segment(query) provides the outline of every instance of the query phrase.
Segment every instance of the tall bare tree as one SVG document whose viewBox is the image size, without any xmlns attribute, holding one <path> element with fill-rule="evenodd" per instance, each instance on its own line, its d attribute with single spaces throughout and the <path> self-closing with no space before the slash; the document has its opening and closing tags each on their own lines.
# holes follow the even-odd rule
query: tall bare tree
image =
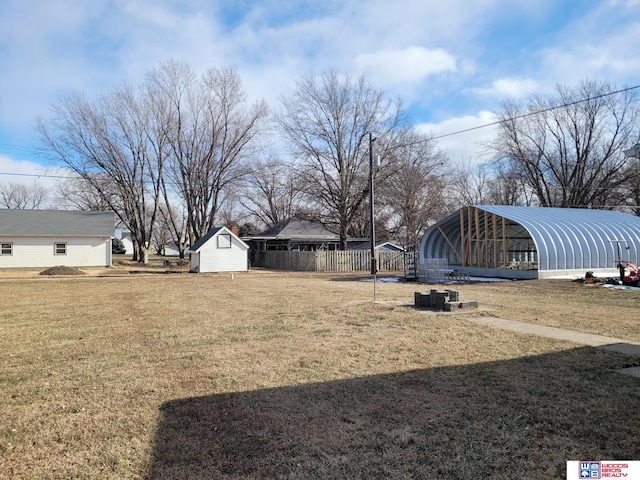
<svg viewBox="0 0 640 480">
<path fill-rule="evenodd" d="M 12 182 L 7 184 L 0 184 L 0 206 L 9 209 L 37 209 L 42 208 L 48 197 L 48 191 L 46 188 L 34 181 L 31 185 L 20 183 L 16 183 Z"/>
<path fill-rule="evenodd" d="M 638 120 L 640 112 L 637 95 L 628 89 L 613 95 L 614 87 L 605 82 L 583 81 L 576 87 L 557 86 L 554 95 L 532 97 L 526 107 L 514 102 L 503 103 L 502 111 L 498 114 L 499 132 L 489 146 L 489 151 L 501 162 L 509 165 L 509 171 L 523 178 L 542 206 L 569 207 L 584 207 L 589 208 L 614 206 L 615 201 L 613 191 L 632 179 L 633 169 L 627 168 L 628 161 L 622 152 L 624 147 L 638 138 Z"/>
<path fill-rule="evenodd" d="M 346 249 L 349 229 L 352 222 L 360 214 L 362 205 L 366 201 L 369 165 L 369 134 L 373 133 L 378 139 L 376 143 L 378 153 L 384 158 L 399 129 L 404 123 L 403 113 L 399 102 L 395 104 L 384 99 L 383 93 L 362 77 L 355 81 L 331 71 L 321 76 L 307 74 L 298 82 L 296 92 L 282 98 L 282 109 L 277 116 L 277 120 L 296 160 L 296 170 L 304 182 L 307 196 L 312 206 L 323 211 L 337 224 L 342 249 Z"/>
<path fill-rule="evenodd" d="M 252 157 L 257 146 L 256 139 L 266 129 L 267 109 L 265 102 L 259 102 L 249 105 L 238 75 L 232 69 L 209 69 L 200 78 L 184 63 L 169 61 L 150 73 L 147 78 L 149 97 L 157 106 L 155 111 L 162 111 L 163 133 L 171 154 L 162 185 L 166 204 L 172 204 L 177 196 L 185 205 L 189 239 L 192 244 L 214 226 L 224 190 L 229 188 L 246 173 L 246 160 Z"/>
<path fill-rule="evenodd" d="M 223 191 L 246 172 L 244 161 L 252 155 L 256 136 L 263 131 L 267 114 L 265 102 L 248 105 L 238 75 L 230 69 L 211 69 L 199 78 L 184 64 L 171 61 L 148 73 L 145 83 L 135 89 L 125 83 L 92 103 L 77 93 L 54 106 L 54 116 L 50 121 L 39 120 L 38 129 L 45 153 L 52 159 L 69 167 L 81 177 L 119 217 L 130 232 L 138 253 L 138 260 L 146 263 L 161 205 L 166 206 L 161 214 L 178 245 L 184 242 L 180 213 L 185 211 L 188 237 L 191 245 L 214 225 Z"/>
<path fill-rule="evenodd" d="M 142 92 L 126 84 L 122 84 L 92 103 L 79 93 L 69 96 L 53 107 L 53 118 L 46 121 L 39 118 L 37 126 L 43 151 L 52 161 L 66 165 L 91 186 L 111 208 L 130 232 L 137 251 L 137 260 L 142 263 L 148 263 L 149 248 L 159 204 L 160 191 L 159 184 L 167 150 L 163 145 L 164 138 L 158 135 L 158 126 Z"/>
</svg>

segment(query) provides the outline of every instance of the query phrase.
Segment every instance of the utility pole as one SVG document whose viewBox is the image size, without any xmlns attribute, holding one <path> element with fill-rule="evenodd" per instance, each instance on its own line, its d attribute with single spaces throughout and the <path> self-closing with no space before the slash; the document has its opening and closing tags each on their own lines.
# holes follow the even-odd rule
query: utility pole
<svg viewBox="0 0 640 480">
<path fill-rule="evenodd" d="M 375 218 L 374 195 L 374 166 L 373 143 L 375 140 L 369 132 L 369 150 L 370 172 L 369 184 L 370 204 L 370 234 L 371 266 L 371 274 L 374 275 L 374 282 L 377 272 L 377 263 L 375 253 Z"/>
<path fill-rule="evenodd" d="M 376 302 L 376 295 L 377 265 L 377 261 L 375 253 L 375 219 L 374 196 L 374 172 L 378 162 L 374 162 L 373 145 L 375 139 L 370 132 L 369 135 L 369 153 L 370 173 L 369 186 L 370 202 L 369 200 L 370 208 L 370 237 L 371 246 L 370 244 L 371 256 L 371 273 L 373 276 L 374 291 L 373 292 L 373 301 Z"/>
</svg>

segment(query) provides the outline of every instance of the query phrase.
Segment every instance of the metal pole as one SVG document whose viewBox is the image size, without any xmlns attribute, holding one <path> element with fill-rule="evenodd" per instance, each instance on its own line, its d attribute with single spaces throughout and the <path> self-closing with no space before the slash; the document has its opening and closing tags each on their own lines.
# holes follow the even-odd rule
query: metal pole
<svg viewBox="0 0 640 480">
<path fill-rule="evenodd" d="M 373 275 L 374 285 L 374 303 L 376 299 L 376 286 L 377 264 L 375 254 L 375 221 L 374 198 L 374 172 L 373 149 L 373 143 L 375 139 L 373 138 L 371 133 L 369 133 L 369 152 L 370 174 L 369 184 L 370 202 L 370 234 L 371 238 L 370 240 L 371 244 L 370 248 L 371 252 L 371 274 Z"/>
</svg>

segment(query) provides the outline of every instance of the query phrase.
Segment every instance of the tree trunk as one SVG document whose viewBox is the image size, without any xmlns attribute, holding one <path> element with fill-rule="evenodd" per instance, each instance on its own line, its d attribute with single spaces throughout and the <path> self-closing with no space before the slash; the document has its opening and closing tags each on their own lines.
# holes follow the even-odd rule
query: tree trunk
<svg viewBox="0 0 640 480">
<path fill-rule="evenodd" d="M 148 247 L 140 246 L 138 250 L 138 263 L 146 265 L 149 263 L 149 249 Z"/>
</svg>

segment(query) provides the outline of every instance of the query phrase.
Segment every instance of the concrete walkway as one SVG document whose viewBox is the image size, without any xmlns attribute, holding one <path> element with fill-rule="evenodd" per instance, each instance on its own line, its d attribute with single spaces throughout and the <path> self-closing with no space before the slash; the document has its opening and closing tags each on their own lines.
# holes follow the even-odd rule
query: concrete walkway
<svg viewBox="0 0 640 480">
<path fill-rule="evenodd" d="M 621 339 L 567 330 L 563 329 L 492 317 L 482 317 L 480 318 L 470 318 L 469 320 L 482 325 L 541 336 L 555 339 L 564 340 L 626 354 L 636 355 L 640 355 L 640 343 Z M 634 376 L 640 378 L 640 367 L 632 367 L 618 370 L 618 372 Z"/>
</svg>

